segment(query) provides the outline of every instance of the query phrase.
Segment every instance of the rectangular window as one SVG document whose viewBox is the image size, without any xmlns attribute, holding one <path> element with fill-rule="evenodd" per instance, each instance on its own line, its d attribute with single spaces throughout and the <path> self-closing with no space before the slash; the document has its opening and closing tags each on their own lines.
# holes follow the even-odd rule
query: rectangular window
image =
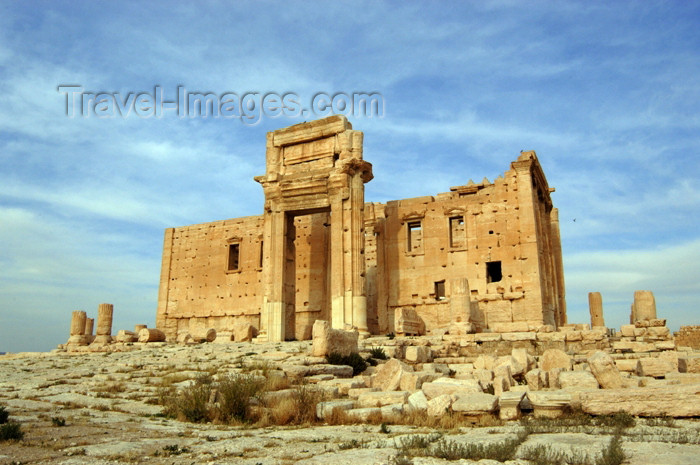
<svg viewBox="0 0 700 465">
<path fill-rule="evenodd" d="M 420 221 L 415 221 L 407 223 L 407 252 L 418 252 L 422 250 L 422 225 Z"/>
<path fill-rule="evenodd" d="M 450 243 L 450 247 L 454 248 L 457 247 L 464 247 L 466 244 L 466 238 L 464 218 L 463 216 L 449 218 L 449 225 Z"/>
<path fill-rule="evenodd" d="M 240 244 L 236 243 L 237 244 L 229 244 L 228 262 L 227 271 L 238 271 L 240 263 Z"/>
<path fill-rule="evenodd" d="M 501 261 L 494 261 L 492 262 L 487 262 L 486 265 L 487 279 L 487 283 L 498 282 L 502 280 L 502 274 Z"/>
<path fill-rule="evenodd" d="M 445 300 L 446 296 L 445 295 L 445 282 L 443 279 L 442 281 L 438 281 L 434 283 L 435 289 L 435 299 L 438 300 Z"/>
</svg>

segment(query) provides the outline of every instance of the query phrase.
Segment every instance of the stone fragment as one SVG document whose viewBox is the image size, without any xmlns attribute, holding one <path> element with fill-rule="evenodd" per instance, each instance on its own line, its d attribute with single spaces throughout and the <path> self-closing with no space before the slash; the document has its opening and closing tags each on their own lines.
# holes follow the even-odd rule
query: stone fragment
<svg viewBox="0 0 700 465">
<path fill-rule="evenodd" d="M 687 356 L 683 357 L 678 357 L 678 371 L 681 373 L 700 373 L 700 357 L 694 356 Z"/>
<path fill-rule="evenodd" d="M 415 392 L 408 397 L 408 404 L 411 409 L 418 410 L 427 410 L 428 406 L 428 400 L 423 391 L 420 390 Z"/>
<path fill-rule="evenodd" d="M 432 381 L 438 378 L 440 375 L 423 371 L 419 372 L 403 371 L 400 381 L 399 390 L 409 391 L 412 392 L 421 389 L 422 385 L 426 382 Z"/>
<path fill-rule="evenodd" d="M 446 414 L 449 410 L 453 402 L 457 398 L 449 394 L 443 394 L 428 401 L 427 406 L 426 412 L 428 416 L 435 417 L 440 417 Z"/>
<path fill-rule="evenodd" d="M 494 376 L 494 375 L 493 371 L 489 370 L 482 369 L 478 369 L 473 372 L 474 378 L 481 382 L 482 385 L 489 383 L 493 380 Z"/>
<path fill-rule="evenodd" d="M 498 372 L 497 371 L 499 367 L 506 366 L 510 367 L 510 374 L 515 378 L 519 378 L 524 375 L 526 368 L 526 364 L 525 366 L 517 361 L 513 356 L 503 356 L 498 358 L 495 364 L 494 368 L 494 372 L 497 376 Z"/>
<path fill-rule="evenodd" d="M 526 393 L 525 392 L 521 392 L 509 391 L 511 392 L 506 392 L 500 395 L 499 400 L 499 419 L 506 421 L 516 420 L 520 418 L 521 412 L 520 405 Z"/>
<path fill-rule="evenodd" d="M 477 380 L 460 380 L 449 378 L 440 378 L 435 381 L 424 383 L 422 389 L 428 399 L 430 400 L 443 395 L 448 395 L 462 393 L 473 393 L 484 392 L 480 384 Z"/>
<path fill-rule="evenodd" d="M 357 400 L 357 406 L 361 408 L 374 407 L 379 407 L 394 404 L 401 404 L 407 401 L 409 394 L 407 391 L 377 391 L 375 392 L 367 392 L 360 395 Z"/>
<path fill-rule="evenodd" d="M 316 320 L 313 326 L 312 333 L 312 356 L 322 357 L 332 353 L 338 353 L 342 355 L 348 355 L 352 353 L 358 352 L 358 331 L 347 331 L 336 329 L 331 329 L 329 321 Z"/>
<path fill-rule="evenodd" d="M 346 411 L 347 416 L 358 420 L 363 422 L 367 422 L 370 418 L 375 417 L 381 416 L 381 409 L 377 407 L 371 407 L 369 408 L 358 408 L 347 410 Z"/>
<path fill-rule="evenodd" d="M 409 346 L 405 348 L 405 359 L 410 362 L 417 363 L 424 363 L 428 362 L 432 360 L 432 353 L 430 348 L 426 346 Z"/>
<path fill-rule="evenodd" d="M 371 377 L 371 386 L 378 388 L 383 391 L 393 391 L 398 390 L 401 384 L 401 378 L 405 372 L 413 372 L 412 367 L 396 359 L 391 359 L 388 362 L 378 366 L 377 372 Z"/>
<path fill-rule="evenodd" d="M 647 376 L 657 378 L 662 378 L 669 372 L 677 372 L 672 362 L 660 358 L 646 357 L 638 360 L 636 371 L 637 376 Z"/>
<path fill-rule="evenodd" d="M 499 396 L 505 392 L 510 390 L 513 386 L 508 378 L 501 376 L 495 376 L 491 384 L 494 390 L 494 395 Z"/>
<path fill-rule="evenodd" d="M 618 370 L 624 372 L 636 373 L 637 369 L 637 365 L 638 359 L 616 359 L 615 364 Z"/>
<path fill-rule="evenodd" d="M 404 307 L 399 309 L 398 309 L 395 315 L 395 328 L 396 334 L 403 335 L 410 335 L 414 336 L 423 335 L 426 333 L 426 329 L 424 321 L 418 314 L 414 308 L 410 307 Z"/>
<path fill-rule="evenodd" d="M 355 408 L 355 401 L 351 400 L 334 400 L 332 401 L 319 402 L 316 407 L 316 414 L 317 418 L 323 420 L 330 416 L 335 409 L 346 411 Z"/>
<path fill-rule="evenodd" d="M 144 328 L 139 332 L 138 337 L 138 342 L 144 343 L 151 342 L 161 342 L 165 341 L 166 337 L 164 332 L 158 329 L 154 328 Z"/>
<path fill-rule="evenodd" d="M 580 393 L 581 408 L 587 413 L 597 415 L 605 415 L 623 412 L 637 416 L 644 416 L 695 417 L 700 416 L 700 387 L 696 385 L 676 385 L 664 387 L 654 387 L 591 391 Z"/>
<path fill-rule="evenodd" d="M 125 343 L 132 343 L 138 341 L 138 335 L 131 331 L 125 330 L 119 330 L 115 338 L 116 342 Z"/>
<path fill-rule="evenodd" d="M 504 364 L 498 366 L 494 368 L 494 378 L 502 378 L 508 381 L 508 386 L 512 386 L 516 384 L 514 377 L 512 376 L 511 367 L 509 364 Z"/>
<path fill-rule="evenodd" d="M 544 417 L 555 418 L 563 415 L 566 408 L 570 406 L 572 402 L 572 397 L 570 393 L 558 391 L 537 391 L 535 392 L 528 392 L 527 396 L 533 408 L 533 412 L 536 417 Z"/>
<path fill-rule="evenodd" d="M 452 403 L 451 408 L 453 412 L 458 412 L 467 415 L 478 415 L 486 413 L 491 413 L 495 411 L 498 405 L 498 398 L 497 396 L 485 393 L 457 394 L 457 399 Z"/>
<path fill-rule="evenodd" d="M 496 357 L 489 355 L 480 355 L 474 362 L 474 368 L 478 370 L 478 369 L 493 370 L 496 361 Z"/>
<path fill-rule="evenodd" d="M 625 383 L 616 366 L 615 362 L 609 354 L 601 351 L 597 351 L 588 358 L 589 368 L 600 386 L 604 389 L 618 389 L 624 387 Z"/>
<path fill-rule="evenodd" d="M 555 368 L 561 368 L 565 370 L 571 370 L 572 366 L 572 362 L 571 357 L 561 350 L 557 349 L 547 349 L 540 358 L 539 364 L 539 368 L 545 371 L 549 371 Z"/>
<path fill-rule="evenodd" d="M 593 374 L 587 371 L 564 371 L 559 374 L 559 384 L 561 389 L 576 390 L 599 389 L 599 384 Z"/>
<path fill-rule="evenodd" d="M 233 332 L 233 340 L 236 342 L 246 342 L 251 341 L 257 336 L 258 332 L 256 328 L 252 324 L 248 323 L 239 323 L 234 325 Z"/>
<path fill-rule="evenodd" d="M 533 369 L 525 374 L 525 379 L 527 383 L 528 388 L 533 391 L 537 391 L 542 389 L 547 386 L 543 383 L 544 378 L 542 375 L 547 373 L 539 369 Z"/>
<path fill-rule="evenodd" d="M 215 329 L 211 328 L 202 328 L 201 330 L 193 331 L 191 335 L 194 341 L 199 343 L 208 342 L 212 342 L 216 339 L 217 333 Z"/>
<path fill-rule="evenodd" d="M 523 348 L 513 348 L 511 352 L 511 356 L 524 368 L 523 372 L 527 372 L 531 370 L 536 367 L 536 362 L 535 358 L 528 353 L 527 349 Z"/>
</svg>

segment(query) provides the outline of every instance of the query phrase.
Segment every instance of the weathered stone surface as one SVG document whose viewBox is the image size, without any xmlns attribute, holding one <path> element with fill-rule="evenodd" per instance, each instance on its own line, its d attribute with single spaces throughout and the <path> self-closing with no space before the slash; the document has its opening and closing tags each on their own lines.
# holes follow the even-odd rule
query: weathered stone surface
<svg viewBox="0 0 700 465">
<path fill-rule="evenodd" d="M 504 356 L 498 358 L 494 366 L 494 374 L 498 375 L 497 371 L 499 367 L 506 366 L 510 367 L 510 373 L 514 378 L 518 378 L 524 375 L 526 368 L 526 364 L 525 366 L 517 361 L 513 356 Z"/>
<path fill-rule="evenodd" d="M 475 393 L 484 392 L 480 384 L 477 380 L 460 380 L 449 378 L 441 378 L 437 380 L 423 384 L 422 389 L 428 399 L 431 400 L 439 396 L 461 393 Z"/>
<path fill-rule="evenodd" d="M 139 332 L 138 337 L 138 342 L 144 343 L 151 342 L 160 342 L 165 341 L 166 337 L 164 332 L 158 329 L 154 328 L 144 328 Z"/>
<path fill-rule="evenodd" d="M 107 344 L 112 342 L 111 332 L 112 328 L 113 309 L 113 305 L 108 303 L 101 303 L 98 307 L 97 327 L 96 336 L 93 342 L 95 344 Z"/>
<path fill-rule="evenodd" d="M 333 353 L 338 353 L 342 355 L 348 355 L 351 353 L 358 352 L 358 332 L 332 329 L 329 322 L 317 319 L 313 326 L 312 335 L 313 339 L 312 344 L 312 356 L 321 357 Z"/>
<path fill-rule="evenodd" d="M 489 355 L 480 355 L 474 362 L 474 368 L 478 370 L 478 369 L 493 370 L 496 361 L 496 357 Z"/>
<path fill-rule="evenodd" d="M 368 421 L 372 416 L 381 416 L 381 409 L 377 407 L 370 407 L 368 408 L 358 408 L 346 410 L 346 414 L 350 417 L 364 422 Z"/>
<path fill-rule="evenodd" d="M 424 363 L 432 361 L 432 353 L 430 348 L 426 346 L 409 346 L 405 348 L 405 359 L 410 362 L 417 363 Z"/>
<path fill-rule="evenodd" d="M 416 372 L 404 371 L 401 375 L 399 390 L 411 391 L 412 392 L 420 389 L 425 382 L 433 381 L 441 376 L 440 374 L 421 371 L 422 372 Z"/>
<path fill-rule="evenodd" d="M 599 389 L 599 384 L 593 374 L 587 371 L 564 371 L 559 374 L 559 384 L 561 389 L 576 390 Z"/>
<path fill-rule="evenodd" d="M 360 395 L 357 400 L 357 404 L 359 408 L 378 407 L 394 404 L 400 404 L 404 403 L 408 400 L 409 394 L 407 391 L 377 391 L 375 392 L 367 392 Z"/>
<path fill-rule="evenodd" d="M 535 416 L 542 417 L 557 417 L 563 414 L 565 408 L 571 405 L 572 401 L 572 397 L 570 393 L 559 391 L 539 391 L 535 392 L 528 392 L 527 397 L 532 405 Z"/>
<path fill-rule="evenodd" d="M 524 368 L 523 372 L 527 372 L 531 370 L 536 367 L 536 361 L 534 357 L 528 353 L 527 349 L 523 348 L 513 348 L 511 352 L 511 356 Z"/>
<path fill-rule="evenodd" d="M 591 371 L 600 386 L 604 389 L 619 389 L 625 386 L 623 379 L 619 372 L 618 368 L 616 367 L 615 362 L 609 354 L 601 351 L 596 351 L 593 355 L 588 358 L 588 363 Z"/>
<path fill-rule="evenodd" d="M 426 333 L 426 328 L 425 323 L 421 317 L 417 313 L 415 309 L 410 307 L 402 307 L 396 313 L 395 329 L 397 334 L 404 335 L 422 335 Z"/>
<path fill-rule="evenodd" d="M 455 396 L 448 394 L 444 394 L 429 400 L 427 404 L 426 412 L 428 416 L 435 417 L 439 417 L 445 415 L 449 410 L 453 402 L 456 398 Z"/>
<path fill-rule="evenodd" d="M 664 377 L 666 373 L 679 371 L 675 367 L 672 362 L 660 358 L 646 357 L 638 360 L 636 371 L 638 376 L 648 376 L 656 378 L 660 378 Z"/>
<path fill-rule="evenodd" d="M 539 368 L 545 371 L 549 371 L 555 368 L 561 368 L 565 370 L 571 370 L 572 366 L 572 362 L 571 357 L 561 350 L 557 349 L 547 349 L 540 358 L 539 363 Z"/>
<path fill-rule="evenodd" d="M 617 390 L 604 390 L 584 392 L 580 393 L 581 406 L 584 411 L 591 414 L 602 415 L 623 412 L 639 416 L 700 417 L 700 386 L 696 385 L 685 386 L 675 385 L 677 386 L 621 389 Z"/>
<path fill-rule="evenodd" d="M 542 381 L 544 381 L 544 376 L 548 372 L 545 372 L 539 369 L 533 369 L 525 374 L 525 379 L 530 390 L 537 391 L 542 389 L 546 387 L 546 384 Z"/>
<path fill-rule="evenodd" d="M 656 319 L 656 308 L 655 299 L 652 291 L 644 290 L 637 290 L 634 294 L 634 301 L 631 310 L 630 323 L 634 324 L 639 321 Z"/>
<path fill-rule="evenodd" d="M 601 326 L 605 326 L 603 314 L 602 296 L 601 296 L 600 292 L 591 292 L 588 294 L 589 304 L 589 310 L 591 321 L 591 327 Z"/>
<path fill-rule="evenodd" d="M 332 400 L 334 401 L 319 402 L 316 407 L 316 412 L 317 418 L 322 420 L 327 418 L 335 409 L 346 411 L 351 409 L 355 407 L 355 401 L 351 400 Z"/>
<path fill-rule="evenodd" d="M 491 413 L 495 411 L 498 405 L 498 398 L 497 396 L 485 393 L 472 393 L 468 394 L 457 394 L 457 400 L 454 401 L 451 406 L 452 411 L 468 415 L 476 415 L 486 413 Z"/>
<path fill-rule="evenodd" d="M 115 342 L 126 343 L 132 343 L 138 341 L 138 335 L 131 331 L 125 330 L 119 330 L 115 338 Z"/>
<path fill-rule="evenodd" d="M 199 343 L 208 342 L 212 342 L 217 338 L 217 333 L 215 329 L 211 328 L 203 328 L 200 330 L 194 331 L 190 333 L 194 341 Z"/>
<path fill-rule="evenodd" d="M 244 342 L 251 341 L 257 336 L 258 332 L 256 328 L 251 323 L 243 322 L 238 324 L 234 325 L 233 332 L 233 340 L 237 342 Z"/>
<path fill-rule="evenodd" d="M 635 359 L 616 359 L 615 364 L 618 370 L 622 372 L 628 372 L 636 374 L 637 369 L 637 365 L 638 359 L 634 358 Z"/>
<path fill-rule="evenodd" d="M 520 392 L 511 391 L 503 393 L 499 397 L 499 419 L 508 421 L 519 419 L 521 414 L 520 404 L 526 394 L 525 392 Z"/>
<path fill-rule="evenodd" d="M 678 371 L 681 373 L 700 373 L 700 357 L 694 356 L 696 357 L 678 357 Z"/>
<path fill-rule="evenodd" d="M 411 409 L 418 410 L 427 410 L 428 406 L 428 400 L 423 391 L 419 390 L 410 395 L 407 402 Z"/>
<path fill-rule="evenodd" d="M 401 384 L 401 380 L 404 373 L 413 371 L 412 367 L 396 359 L 392 359 L 378 367 L 377 372 L 371 377 L 371 386 L 378 388 L 383 391 L 394 391 L 399 389 Z"/>
</svg>

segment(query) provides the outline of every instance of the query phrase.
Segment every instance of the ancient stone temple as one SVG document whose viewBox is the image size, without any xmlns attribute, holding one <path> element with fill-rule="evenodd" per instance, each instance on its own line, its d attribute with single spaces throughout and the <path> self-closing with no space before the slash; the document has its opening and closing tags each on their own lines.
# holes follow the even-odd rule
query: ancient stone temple
<svg viewBox="0 0 700 465">
<path fill-rule="evenodd" d="M 383 334 L 393 332 L 411 334 L 440 331 L 527 331 L 550 325 L 555 328 L 566 323 L 563 270 L 557 211 L 552 205 L 549 186 L 534 152 L 522 152 L 506 173 L 493 181 L 471 182 L 437 195 L 379 203 L 365 203 L 364 184 L 372 180 L 372 165 L 363 159 L 363 137 L 340 115 L 267 133 L 266 175 L 256 177 L 266 194 L 263 215 L 167 229 L 165 235 L 156 325 L 173 341 L 180 335 L 213 329 L 222 334 L 234 334 L 239 326 L 254 327 L 260 340 L 310 339 L 314 321 L 323 320 L 340 329 L 354 328 L 362 333 Z"/>
</svg>

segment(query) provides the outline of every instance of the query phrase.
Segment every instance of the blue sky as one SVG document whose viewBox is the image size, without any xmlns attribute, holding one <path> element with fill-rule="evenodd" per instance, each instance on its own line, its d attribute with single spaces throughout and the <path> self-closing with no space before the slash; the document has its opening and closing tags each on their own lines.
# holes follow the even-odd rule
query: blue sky
<svg viewBox="0 0 700 465">
<path fill-rule="evenodd" d="M 77 84 L 93 92 L 151 92 L 157 84 L 171 97 L 179 84 L 191 91 L 296 93 L 303 102 L 318 92 L 380 92 L 385 101 L 383 118 L 350 117 L 355 129 L 365 132 L 364 157 L 374 165 L 375 179 L 366 186 L 367 201 L 383 201 L 445 192 L 452 186 L 499 176 L 521 150 L 536 149 L 560 211 L 569 321 L 588 322 L 587 292 L 602 291 L 606 323 L 613 328 L 627 322 L 634 290 L 651 289 L 656 294 L 658 314 L 673 328 L 700 322 L 700 235 L 697 218 L 700 203 L 700 3 L 680 1 L 548 2 L 2 2 L 0 9 L 0 351 L 49 350 L 68 338 L 71 310 L 82 309 L 95 317 L 100 301 L 115 304 L 114 330 L 154 324 L 164 228 L 262 213 L 263 191 L 251 178 L 264 172 L 265 132 L 313 118 L 263 117 L 255 126 L 225 118 L 179 118 L 172 112 L 159 117 L 68 118 L 59 84 Z"/>
</svg>

